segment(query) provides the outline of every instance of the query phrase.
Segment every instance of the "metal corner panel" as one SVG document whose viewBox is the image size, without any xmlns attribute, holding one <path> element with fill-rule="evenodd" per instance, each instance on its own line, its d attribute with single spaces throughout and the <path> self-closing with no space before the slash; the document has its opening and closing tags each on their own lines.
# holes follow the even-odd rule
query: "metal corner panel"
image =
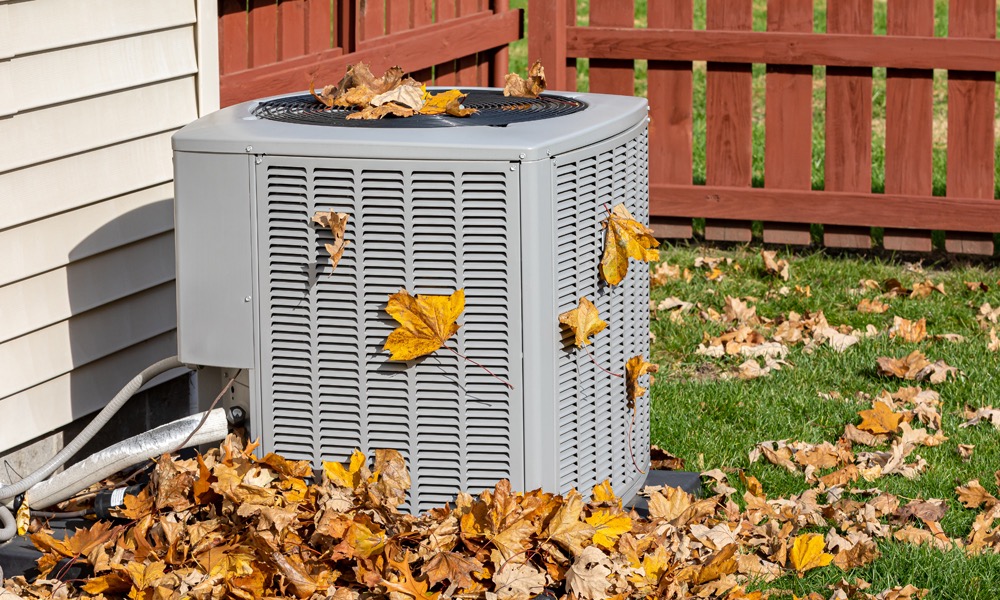
<svg viewBox="0 0 1000 600">
<path fill-rule="evenodd" d="M 254 354 L 251 255 L 252 251 L 249 190 L 250 170 L 248 156 L 181 152 L 174 152 L 175 184 L 175 217 L 178 331 L 178 351 L 180 359 L 189 364 L 243 368 L 252 368 Z"/>
<path fill-rule="evenodd" d="M 527 391 L 525 409 L 525 489 L 543 488 L 552 492 L 558 481 L 558 465 L 553 458 L 557 456 L 558 440 L 556 434 L 556 354 L 560 339 L 555 293 L 555 247 L 553 240 L 555 205 L 552 201 L 554 189 L 552 162 L 548 159 L 520 163 L 522 272 L 523 356 L 525 386 Z"/>
</svg>

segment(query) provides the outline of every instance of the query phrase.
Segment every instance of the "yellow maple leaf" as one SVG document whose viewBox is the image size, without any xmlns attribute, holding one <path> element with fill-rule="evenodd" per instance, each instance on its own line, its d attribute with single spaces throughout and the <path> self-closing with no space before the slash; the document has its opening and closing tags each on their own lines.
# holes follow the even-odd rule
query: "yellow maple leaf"
<svg viewBox="0 0 1000 600">
<path fill-rule="evenodd" d="M 449 296 L 437 295 L 423 295 L 411 296 L 404 288 L 389 297 L 386 310 L 400 325 L 388 337 L 383 349 L 391 351 L 391 360 L 404 361 L 427 355 L 441 348 L 449 338 L 457 332 L 460 326 L 455 322 L 464 310 L 465 302 L 464 289 L 459 289 Z"/>
<path fill-rule="evenodd" d="M 592 502 L 598 504 L 614 504 L 621 505 L 621 501 L 616 495 L 609 480 L 605 479 L 602 483 L 595 485 L 592 490 Z"/>
<path fill-rule="evenodd" d="M 606 231 L 605 248 L 600 267 L 600 273 L 603 279 L 611 285 L 617 285 L 627 276 L 630 257 L 647 263 L 659 259 L 659 253 L 655 249 L 659 244 L 649 228 L 635 220 L 624 204 L 620 203 L 614 206 L 604 224 Z"/>
<path fill-rule="evenodd" d="M 387 538 L 384 531 L 381 531 L 376 528 L 370 528 L 363 523 L 359 522 L 354 522 L 351 526 L 351 530 L 354 538 L 356 553 L 359 557 L 369 558 L 374 555 L 381 554 L 387 541 Z"/>
<path fill-rule="evenodd" d="M 429 115 L 436 115 L 448 113 L 448 106 L 454 102 L 460 105 L 461 102 L 467 95 L 457 89 L 454 89 L 436 94 L 432 94 L 426 93 L 425 98 L 426 102 L 420 110 L 420 114 Z"/>
<path fill-rule="evenodd" d="M 581 297 L 577 308 L 572 309 L 559 315 L 559 321 L 575 333 L 575 346 L 580 347 L 591 344 L 589 336 L 595 335 L 606 328 L 607 323 L 600 318 L 596 307 L 587 297 Z"/>
<path fill-rule="evenodd" d="M 317 211 L 313 217 L 313 221 L 321 226 L 329 229 L 333 235 L 334 239 L 334 244 L 326 243 L 325 248 L 329 254 L 333 269 L 337 267 L 346 247 L 350 242 L 345 239 L 347 223 L 349 218 L 348 213 L 339 213 L 332 211 Z"/>
<path fill-rule="evenodd" d="M 28 499 L 26 497 L 17 511 L 15 521 L 18 535 L 22 536 L 26 534 L 30 523 L 30 512 Z"/>
<path fill-rule="evenodd" d="M 789 555 L 789 559 L 793 567 L 801 576 L 804 572 L 812 569 L 829 565 L 833 559 L 833 555 L 823 552 L 825 545 L 823 536 L 815 533 L 808 533 L 796 537 Z"/>
<path fill-rule="evenodd" d="M 607 549 L 612 549 L 617 539 L 623 534 L 632 530 L 632 520 L 627 514 L 601 510 L 596 512 L 591 516 L 585 519 L 588 524 L 592 525 L 595 529 L 592 539 L 595 543 Z"/>
<path fill-rule="evenodd" d="M 875 434 L 893 433 L 899 429 L 899 424 L 903 418 L 903 414 L 893 412 L 891 408 L 885 403 L 880 401 L 876 401 L 871 410 L 864 410 L 857 413 L 862 417 L 862 421 L 856 428 Z"/>
<path fill-rule="evenodd" d="M 364 454 L 356 448 L 352 453 L 348 467 L 346 469 L 342 463 L 327 461 L 322 461 L 324 473 L 327 479 L 343 487 L 354 489 L 360 484 L 363 476 L 361 470 L 366 462 L 366 458 Z"/>
<path fill-rule="evenodd" d="M 626 363 L 626 388 L 628 403 L 630 408 L 634 406 L 634 401 L 640 397 L 646 392 L 646 388 L 642 387 L 638 384 L 638 378 L 648 373 L 657 373 L 659 366 L 645 361 L 640 354 L 629 359 Z"/>
<path fill-rule="evenodd" d="M 629 577 L 630 581 L 636 584 L 640 589 L 652 587 L 656 587 L 663 575 L 666 571 L 671 557 L 663 545 L 656 545 L 654 549 L 642 555 L 641 571 L 638 571 Z"/>
<path fill-rule="evenodd" d="M 583 522 L 580 518 L 583 506 L 581 498 L 577 491 L 573 490 L 564 497 L 564 502 L 548 523 L 546 534 L 548 538 L 556 542 L 576 556 L 583 550 L 583 542 L 592 538 L 596 529 L 588 523 Z"/>
</svg>

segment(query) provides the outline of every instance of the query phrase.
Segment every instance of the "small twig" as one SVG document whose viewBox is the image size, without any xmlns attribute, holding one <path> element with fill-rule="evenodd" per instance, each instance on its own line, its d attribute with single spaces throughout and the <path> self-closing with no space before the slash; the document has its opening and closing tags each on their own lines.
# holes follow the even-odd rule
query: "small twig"
<svg viewBox="0 0 1000 600">
<path fill-rule="evenodd" d="M 631 459 L 636 470 L 641 474 L 645 475 L 646 471 L 642 470 L 637 463 L 633 450 L 632 443 L 632 435 L 635 423 L 635 419 L 637 410 L 637 406 L 633 404 L 632 416 L 628 432 L 627 441 Z"/>
<path fill-rule="evenodd" d="M 622 374 L 613 372 L 604 367 L 598 363 L 590 351 L 586 346 L 582 346 L 582 347 L 590 358 L 594 365 L 595 365 L 603 371 L 608 374 L 615 377 L 622 378 L 625 376 Z"/>
<path fill-rule="evenodd" d="M 209 407 L 198 424 L 176 448 L 169 453 L 173 454 L 184 448 L 197 431 L 204 425 L 212 411 L 242 372 L 240 368 L 229 380 L 218 394 Z"/>
<path fill-rule="evenodd" d="M 465 360 L 470 363 L 479 367 L 510 389 L 514 389 L 514 386 L 509 382 L 496 374 L 487 367 L 468 357 L 460 353 L 456 350 L 448 346 L 442 346 L 453 353 L 457 356 Z"/>
</svg>

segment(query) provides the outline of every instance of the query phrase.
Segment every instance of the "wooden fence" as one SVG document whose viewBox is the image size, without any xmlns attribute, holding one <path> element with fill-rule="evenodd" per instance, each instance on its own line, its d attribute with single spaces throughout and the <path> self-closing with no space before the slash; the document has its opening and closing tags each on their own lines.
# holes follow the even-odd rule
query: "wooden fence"
<svg viewBox="0 0 1000 600">
<path fill-rule="evenodd" d="M 502 85 L 507 68 L 507 44 L 521 37 L 521 12 L 508 9 L 508 0 L 219 0 L 220 93 L 223 106 L 259 97 L 306 89 L 312 76 L 318 85 L 338 82 L 349 63 L 368 62 L 376 73 L 398 64 L 420 81 L 430 82 L 434 76 L 438 85 Z"/>
<path fill-rule="evenodd" d="M 750 220 L 764 221 L 763 238 L 768 243 L 809 244 L 811 223 L 823 224 L 827 247 L 869 247 L 872 227 L 884 227 L 884 247 L 892 250 L 930 251 L 932 230 L 945 230 L 947 251 L 993 255 L 993 233 L 1000 232 L 1000 202 L 995 202 L 995 83 L 1000 64 L 996 0 L 949 0 L 948 37 L 934 37 L 935 0 L 888 0 L 887 35 L 873 35 L 873 0 L 827 0 L 827 33 L 813 33 L 813 0 L 767 0 L 767 31 L 751 31 L 753 0 L 707 0 L 706 30 L 693 30 L 693 0 L 648 0 L 647 28 L 635 28 L 633 0 L 590 0 L 589 27 L 576 26 L 576 0 L 529 0 L 529 59 L 543 59 L 551 90 L 576 88 L 575 58 L 590 58 L 590 92 L 633 94 L 634 59 L 648 59 L 648 96 L 651 109 L 650 138 L 651 206 L 656 232 L 665 237 L 691 237 L 691 217 L 706 217 L 705 238 L 712 240 L 750 241 Z M 948 69 L 947 197 L 932 196 L 932 69 Z M 706 185 L 692 185 L 692 61 L 706 61 Z M 826 65 L 825 191 L 811 191 L 813 65 Z M 886 67 L 885 193 L 872 193 L 872 67 Z M 766 63 L 764 188 L 751 188 L 752 150 L 751 63 Z"/>
</svg>

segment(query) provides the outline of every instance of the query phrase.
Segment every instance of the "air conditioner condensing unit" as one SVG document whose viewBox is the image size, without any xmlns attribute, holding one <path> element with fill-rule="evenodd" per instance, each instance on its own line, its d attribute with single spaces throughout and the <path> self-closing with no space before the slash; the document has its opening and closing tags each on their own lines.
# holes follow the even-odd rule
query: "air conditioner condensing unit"
<svg viewBox="0 0 1000 600">
<path fill-rule="evenodd" d="M 420 511 L 452 500 L 457 491 L 478 491 L 508 477 L 515 489 L 584 490 L 608 478 L 621 496 L 632 497 L 644 480 L 631 457 L 644 469 L 649 462 L 649 395 L 639 399 L 630 453 L 627 440 L 632 414 L 626 405 L 625 382 L 602 371 L 559 325 L 558 316 L 587 295 L 609 326 L 589 346 L 597 363 L 620 372 L 631 355 L 649 356 L 649 272 L 644 264 L 633 264 L 626 280 L 614 288 L 603 283 L 597 274 L 605 240 L 601 222 L 619 201 L 641 222 L 648 221 L 647 111 L 645 99 L 593 94 L 547 94 L 538 99 L 506 98 L 497 90 L 471 89 L 465 105 L 480 108 L 472 117 L 425 116 L 377 121 L 345 121 L 341 110 L 327 111 L 309 96 L 296 95 L 233 106 L 199 119 L 174 135 L 179 353 L 184 363 L 250 369 L 250 427 L 263 449 L 296 459 L 345 461 L 353 449 L 397 448 L 407 459 L 413 481 L 407 508 Z M 414 294 L 447 294 L 464 287 L 467 305 L 452 346 L 513 384 L 511 390 L 478 367 L 443 350 L 409 362 L 392 362 L 382 345 L 397 324 L 384 310 L 389 295 L 403 288 Z M 347 248 L 333 272 L 325 246 L 332 234 L 311 221 L 316 211 L 348 212 Z"/>
</svg>

